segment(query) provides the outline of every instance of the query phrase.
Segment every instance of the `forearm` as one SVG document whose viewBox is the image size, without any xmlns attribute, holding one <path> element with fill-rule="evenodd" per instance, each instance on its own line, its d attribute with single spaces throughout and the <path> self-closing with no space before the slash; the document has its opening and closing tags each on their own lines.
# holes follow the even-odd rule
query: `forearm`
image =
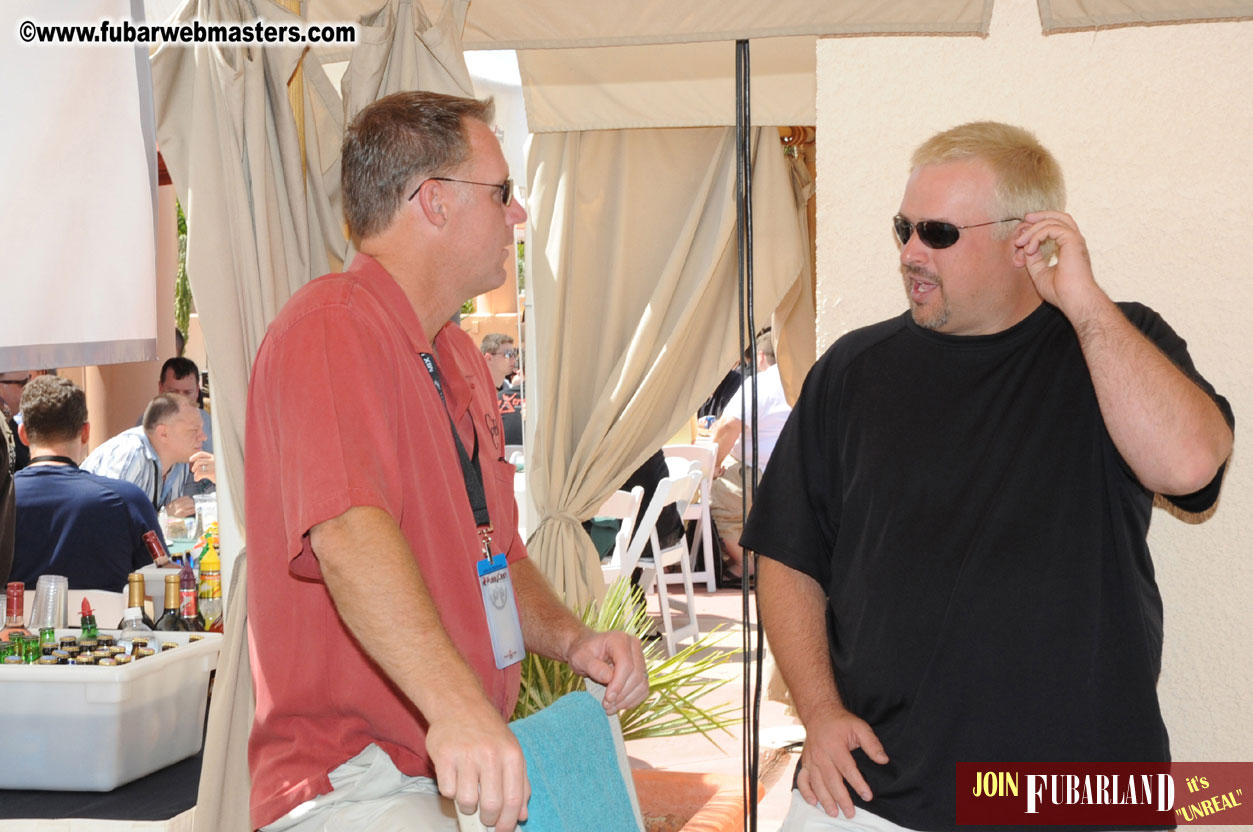
<svg viewBox="0 0 1253 832">
<path fill-rule="evenodd" d="M 716 444 L 715 470 L 719 468 L 741 434 L 742 428 L 741 420 L 724 415 L 715 426 L 713 438 Z"/>
<path fill-rule="evenodd" d="M 464 709 L 489 705 L 477 676 L 461 657 L 445 631 L 410 548 L 391 516 L 376 507 L 355 507 L 336 518 L 314 527 L 310 533 L 312 546 L 320 565 L 323 578 L 340 616 L 359 644 L 431 723 Z M 394 649 L 397 634 L 403 634 L 405 649 Z M 369 553 L 369 569 L 362 568 L 364 553 Z"/>
<path fill-rule="evenodd" d="M 578 638 L 588 632 L 588 628 L 559 599 L 548 582 L 529 558 L 522 558 L 510 564 L 511 578 L 516 593 L 525 646 L 528 651 L 565 662 L 569 661 L 571 647 Z"/>
<path fill-rule="evenodd" d="M 763 625 L 770 650 L 787 684 L 802 722 L 808 725 L 821 713 L 843 708 L 830 662 L 826 620 L 827 599 L 823 588 L 809 576 L 768 557 L 759 557 L 758 561 L 757 592 Z"/>
<path fill-rule="evenodd" d="M 1062 308 L 1076 330 L 1091 375 L 1104 422 L 1116 447 L 1143 486 L 1163 494 L 1188 494 L 1206 485 L 1232 451 L 1232 433 L 1215 402 L 1135 327 L 1094 283 L 1085 295 Z"/>
</svg>

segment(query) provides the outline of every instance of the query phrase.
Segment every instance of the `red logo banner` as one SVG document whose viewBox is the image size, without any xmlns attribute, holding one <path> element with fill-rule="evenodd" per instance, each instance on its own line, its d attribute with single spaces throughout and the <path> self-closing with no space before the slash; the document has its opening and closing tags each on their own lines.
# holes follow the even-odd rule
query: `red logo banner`
<svg viewBox="0 0 1253 832">
<path fill-rule="evenodd" d="M 1253 825 L 1253 762 L 1095 763 L 964 763 L 957 764 L 956 780 L 957 820 L 958 825 L 1093 825 L 1182 826 L 1192 824 L 1219 825 Z"/>
</svg>

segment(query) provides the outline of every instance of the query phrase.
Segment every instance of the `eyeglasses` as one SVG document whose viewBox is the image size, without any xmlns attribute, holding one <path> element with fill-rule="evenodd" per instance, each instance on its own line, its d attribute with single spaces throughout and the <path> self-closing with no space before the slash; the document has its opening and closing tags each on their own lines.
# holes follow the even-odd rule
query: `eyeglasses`
<svg viewBox="0 0 1253 832">
<path fill-rule="evenodd" d="M 492 353 L 494 354 L 492 355 L 503 356 L 509 359 L 516 359 L 518 356 L 518 349 L 512 349 L 501 352 Z"/>
<path fill-rule="evenodd" d="M 499 190 L 499 196 L 502 205 L 507 206 L 511 204 L 512 198 L 513 181 L 510 177 L 502 183 L 487 183 L 444 177 L 433 176 L 423 181 L 408 198 L 409 202 L 415 197 L 425 183 L 433 180 L 477 185 L 495 188 Z"/>
<path fill-rule="evenodd" d="M 893 217 L 894 230 L 902 246 L 907 244 L 915 229 L 924 245 L 932 249 L 942 249 L 950 247 L 959 240 L 961 230 L 1009 222 L 1021 221 L 1020 218 L 1012 218 L 975 224 L 958 226 L 947 222 L 932 220 L 925 220 L 913 223 L 899 214 Z"/>
<path fill-rule="evenodd" d="M 30 382 L 32 377 L 29 375 L 23 379 L 15 380 L 6 380 L 0 379 L 0 384 L 15 385 L 21 388 L 23 388 Z"/>
</svg>

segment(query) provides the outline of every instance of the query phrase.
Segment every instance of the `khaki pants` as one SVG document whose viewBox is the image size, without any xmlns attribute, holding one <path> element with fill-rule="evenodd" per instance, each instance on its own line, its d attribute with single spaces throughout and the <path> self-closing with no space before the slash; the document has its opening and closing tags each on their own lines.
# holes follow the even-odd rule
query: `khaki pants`
<svg viewBox="0 0 1253 832">
<path fill-rule="evenodd" d="M 742 500 L 746 486 L 746 472 L 752 471 L 741 463 L 728 458 L 729 463 L 722 475 L 712 481 L 710 512 L 720 536 L 725 539 L 737 543 L 742 531 L 745 514 L 742 510 Z M 752 508 L 751 494 L 748 494 L 748 511 Z"/>
<path fill-rule="evenodd" d="M 334 790 L 302 804 L 274 823 L 263 828 L 263 832 L 354 832 L 361 829 L 376 832 L 459 832 L 455 805 L 439 795 L 434 780 L 424 777 L 411 777 L 400 772 L 385 752 L 372 743 L 359 754 L 328 774 Z"/>
</svg>

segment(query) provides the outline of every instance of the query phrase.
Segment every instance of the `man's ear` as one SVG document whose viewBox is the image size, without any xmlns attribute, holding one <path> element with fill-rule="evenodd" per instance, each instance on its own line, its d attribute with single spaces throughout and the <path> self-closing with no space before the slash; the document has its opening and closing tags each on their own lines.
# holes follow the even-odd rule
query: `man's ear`
<svg viewBox="0 0 1253 832">
<path fill-rule="evenodd" d="M 28 446 L 30 445 L 25 424 L 26 423 L 22 423 L 17 426 L 18 428 L 17 434 L 20 441 Z"/>
<path fill-rule="evenodd" d="M 82 428 L 80 440 L 84 445 L 88 444 L 90 435 L 90 422 L 85 422 Z"/>
<path fill-rule="evenodd" d="M 447 221 L 447 214 L 446 199 L 447 195 L 443 194 L 443 183 L 438 180 L 430 179 L 425 182 L 418 192 L 414 199 L 418 203 L 424 219 L 436 227 L 443 227 Z"/>
</svg>

